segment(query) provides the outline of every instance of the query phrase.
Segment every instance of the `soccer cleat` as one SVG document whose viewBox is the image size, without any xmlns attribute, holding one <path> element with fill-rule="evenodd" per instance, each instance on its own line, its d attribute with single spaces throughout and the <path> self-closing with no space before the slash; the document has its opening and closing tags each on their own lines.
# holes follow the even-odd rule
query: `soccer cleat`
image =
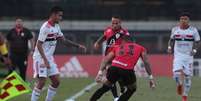
<svg viewBox="0 0 201 101">
<path fill-rule="evenodd" d="M 178 95 L 182 95 L 183 91 L 183 86 L 181 84 L 177 86 L 177 91 Z"/>
<path fill-rule="evenodd" d="M 187 96 L 182 96 L 182 101 L 187 101 Z"/>
</svg>

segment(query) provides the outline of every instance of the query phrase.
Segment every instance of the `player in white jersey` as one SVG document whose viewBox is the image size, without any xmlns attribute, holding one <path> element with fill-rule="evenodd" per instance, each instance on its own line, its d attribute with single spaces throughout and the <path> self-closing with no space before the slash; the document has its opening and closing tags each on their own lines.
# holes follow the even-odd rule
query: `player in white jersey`
<svg viewBox="0 0 201 101">
<path fill-rule="evenodd" d="M 38 82 L 37 82 L 35 87 L 33 90 L 32 94 L 31 101 L 38 101 L 40 94 L 41 91 L 45 84 L 47 77 L 49 77 L 52 83 L 49 87 L 47 93 L 46 100 L 44 101 L 52 101 L 53 98 L 56 93 L 56 89 L 57 89 L 60 83 L 59 80 L 59 72 L 56 64 L 55 64 L 53 56 L 55 49 L 57 41 L 57 40 L 61 40 L 63 44 L 67 45 L 69 43 L 80 48 L 82 48 L 86 50 L 85 46 L 75 43 L 65 38 L 62 33 L 58 23 L 62 18 L 63 12 L 62 8 L 58 7 L 53 7 L 51 10 L 49 20 L 45 22 L 42 26 L 40 30 L 38 39 L 36 45 L 35 50 L 33 55 L 34 69 L 34 76 L 37 77 Z"/>
<path fill-rule="evenodd" d="M 174 53 L 173 67 L 173 71 L 174 79 L 176 80 L 177 88 L 177 93 L 182 96 L 182 101 L 187 101 L 187 97 L 190 90 L 191 85 L 191 81 L 193 66 L 193 57 L 196 53 L 198 48 L 198 46 L 200 39 L 199 33 L 195 27 L 189 25 L 189 21 L 190 17 L 189 13 L 185 13 L 187 12 L 180 14 L 180 21 L 179 25 L 173 28 L 171 34 L 170 39 L 168 43 L 168 53 Z"/>
</svg>

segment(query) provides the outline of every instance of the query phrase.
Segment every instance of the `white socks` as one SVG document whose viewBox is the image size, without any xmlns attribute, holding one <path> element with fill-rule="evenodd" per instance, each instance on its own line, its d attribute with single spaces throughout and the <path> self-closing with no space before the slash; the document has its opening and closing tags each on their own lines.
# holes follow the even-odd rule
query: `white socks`
<svg viewBox="0 0 201 101">
<path fill-rule="evenodd" d="M 50 85 L 47 92 L 46 100 L 44 101 L 52 101 L 52 100 L 56 93 L 56 89 L 58 88 L 55 88 Z"/>
<path fill-rule="evenodd" d="M 38 100 L 40 96 L 41 90 L 35 87 L 33 91 L 32 92 L 31 101 L 38 101 Z"/>
<path fill-rule="evenodd" d="M 184 81 L 184 89 L 183 96 L 188 96 L 189 91 L 190 93 L 191 83 L 191 77 L 189 76 L 185 76 Z"/>
</svg>

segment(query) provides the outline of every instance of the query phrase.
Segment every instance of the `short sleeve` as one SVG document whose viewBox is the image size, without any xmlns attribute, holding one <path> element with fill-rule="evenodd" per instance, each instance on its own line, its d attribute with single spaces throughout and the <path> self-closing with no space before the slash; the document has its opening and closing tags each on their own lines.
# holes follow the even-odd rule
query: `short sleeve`
<svg viewBox="0 0 201 101">
<path fill-rule="evenodd" d="M 27 31 L 27 39 L 29 40 L 33 38 L 33 36 L 30 30 L 28 28 Z"/>
<path fill-rule="evenodd" d="M 111 28 L 106 28 L 108 29 L 105 29 L 104 33 L 103 37 L 104 36 L 107 41 L 108 37 L 109 39 L 110 33 L 112 33 L 112 32 Z"/>
<path fill-rule="evenodd" d="M 147 48 L 142 47 L 141 46 L 141 51 L 144 52 L 148 51 L 145 49 Z"/>
<path fill-rule="evenodd" d="M 128 30 L 125 30 L 125 35 L 126 35 L 130 36 L 130 32 L 129 34 Z"/>
<path fill-rule="evenodd" d="M 63 37 L 63 34 L 59 25 L 57 25 L 59 32 L 57 38 Z"/>
<path fill-rule="evenodd" d="M 194 36 L 194 40 L 196 41 L 200 41 L 200 36 L 198 31 L 195 27 Z"/>
<path fill-rule="evenodd" d="M 107 36 L 107 32 L 108 34 L 107 30 L 108 29 L 104 30 L 103 36 L 106 38 Z"/>
<path fill-rule="evenodd" d="M 171 32 L 170 39 L 174 39 L 174 36 L 175 28 L 172 28 Z"/>
<path fill-rule="evenodd" d="M 46 40 L 48 32 L 47 34 L 47 31 L 48 29 L 44 26 L 42 26 L 39 33 L 38 40 L 44 42 Z"/>
</svg>

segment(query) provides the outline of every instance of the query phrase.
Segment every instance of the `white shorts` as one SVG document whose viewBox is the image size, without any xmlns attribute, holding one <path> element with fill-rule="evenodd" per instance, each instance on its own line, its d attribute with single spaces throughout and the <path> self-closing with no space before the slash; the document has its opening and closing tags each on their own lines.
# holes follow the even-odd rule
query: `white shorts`
<svg viewBox="0 0 201 101">
<path fill-rule="evenodd" d="M 43 77 L 47 78 L 49 76 L 58 75 L 59 73 L 59 71 L 55 62 L 54 63 L 54 59 L 52 58 L 48 60 L 50 64 L 50 68 L 48 70 L 45 66 L 44 68 L 44 62 L 42 58 L 37 58 L 33 59 L 33 65 L 34 75 L 33 75 L 35 79 L 38 75 L 38 77 Z"/>
<path fill-rule="evenodd" d="M 187 75 L 192 76 L 193 74 L 193 59 L 174 59 L 173 64 L 173 73 L 175 73 L 179 70 L 183 70 L 184 74 Z"/>
</svg>

